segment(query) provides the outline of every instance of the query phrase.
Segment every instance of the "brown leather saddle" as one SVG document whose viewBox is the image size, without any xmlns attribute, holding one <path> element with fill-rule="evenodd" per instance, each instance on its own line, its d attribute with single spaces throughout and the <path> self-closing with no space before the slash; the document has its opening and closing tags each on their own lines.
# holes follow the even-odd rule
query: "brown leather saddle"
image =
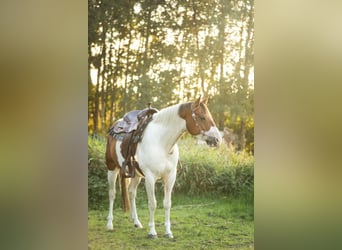
<svg viewBox="0 0 342 250">
<path fill-rule="evenodd" d="M 151 104 L 149 102 L 148 108 L 141 110 L 134 110 L 129 112 L 125 114 L 123 118 L 116 123 L 113 127 L 109 129 L 108 134 L 114 138 L 118 140 L 122 141 L 121 146 L 121 153 L 125 159 L 122 164 L 121 169 L 121 175 L 126 178 L 131 178 L 135 176 L 135 170 L 138 170 L 139 173 L 144 176 L 140 168 L 138 163 L 135 159 L 135 156 L 137 145 L 142 139 L 143 133 L 148 124 L 152 119 L 154 113 L 158 112 L 158 110 L 154 108 L 151 108 Z"/>
<path fill-rule="evenodd" d="M 147 108 L 143 110 L 134 110 L 129 112 L 125 114 L 123 118 L 117 122 L 113 128 L 113 133 L 119 134 L 120 133 L 128 133 L 132 132 L 137 129 L 140 120 L 142 120 L 145 116 L 150 115 L 151 115 L 156 112 L 157 112 L 156 109 L 149 109 Z"/>
</svg>

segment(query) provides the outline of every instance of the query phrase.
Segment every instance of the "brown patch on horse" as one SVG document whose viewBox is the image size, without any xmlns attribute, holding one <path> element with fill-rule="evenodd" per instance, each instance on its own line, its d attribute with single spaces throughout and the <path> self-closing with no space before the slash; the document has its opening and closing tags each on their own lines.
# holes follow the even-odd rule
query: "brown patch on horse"
<svg viewBox="0 0 342 250">
<path fill-rule="evenodd" d="M 116 139 L 115 139 L 111 136 L 107 136 L 106 154 L 105 155 L 106 163 L 108 170 L 113 170 L 118 167 L 120 167 L 119 163 L 118 162 L 116 151 Z M 111 126 L 113 127 L 118 122 L 116 122 Z"/>
<path fill-rule="evenodd" d="M 111 135 L 107 135 L 107 141 L 105 157 L 106 161 L 107 169 L 109 170 L 113 170 L 116 168 L 121 168 L 119 164 L 116 152 L 116 144 L 117 140 L 112 137 Z M 120 178 L 121 180 L 121 204 L 124 211 L 127 212 L 130 210 L 130 202 L 128 196 L 127 179 L 125 178 Z M 111 127 L 112 128 L 120 121 L 116 121 Z"/>
<path fill-rule="evenodd" d="M 197 135 L 201 132 L 198 126 L 196 126 L 196 122 L 195 121 L 192 117 L 192 113 L 191 108 L 192 103 L 190 101 L 189 103 L 181 104 L 178 112 L 179 116 L 186 121 L 186 127 L 189 132 L 193 135 Z"/>
<path fill-rule="evenodd" d="M 197 135 L 201 133 L 201 131 L 208 131 L 212 126 L 216 126 L 209 111 L 206 105 L 207 101 L 207 99 L 206 99 L 202 101 L 201 102 L 199 97 L 195 102 L 191 102 L 183 104 L 181 104 L 178 113 L 180 117 L 186 121 L 186 127 L 189 132 L 193 135 Z"/>
</svg>

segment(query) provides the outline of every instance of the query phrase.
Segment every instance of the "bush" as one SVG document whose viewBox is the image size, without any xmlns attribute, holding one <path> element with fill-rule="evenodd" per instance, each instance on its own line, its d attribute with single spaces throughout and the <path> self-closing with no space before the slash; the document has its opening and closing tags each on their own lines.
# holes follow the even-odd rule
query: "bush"
<svg viewBox="0 0 342 250">
<path fill-rule="evenodd" d="M 222 193 L 227 195 L 238 196 L 254 191 L 254 171 L 253 166 L 238 166 L 236 167 L 231 167 L 221 172 L 217 173 L 214 179 L 214 185 L 219 193 Z"/>
<path fill-rule="evenodd" d="M 228 152 L 228 149 L 225 144 L 222 145 L 218 148 L 210 148 L 205 145 L 195 145 L 195 141 L 190 138 L 179 140 L 180 153 L 180 157 L 183 167 L 178 174 L 175 186 L 175 192 L 188 192 L 191 194 L 201 194 L 208 193 L 221 194 L 235 196 L 246 196 L 247 194 L 251 197 L 253 197 L 254 191 L 254 157 L 244 152 Z"/>
<path fill-rule="evenodd" d="M 108 191 L 107 176 L 107 172 L 105 168 L 88 167 L 88 208 L 95 209 L 103 209 L 108 201 Z"/>
<path fill-rule="evenodd" d="M 213 166 L 204 164 L 198 163 L 183 162 L 183 166 L 178 173 L 176 182 L 174 188 L 174 192 L 185 193 L 197 195 L 203 193 L 207 193 L 211 191 L 214 184 L 214 179 L 216 175 L 216 171 Z"/>
<path fill-rule="evenodd" d="M 105 138 L 100 137 L 96 138 L 88 137 L 88 167 L 102 168 L 106 168 L 105 161 L 105 152 L 106 142 Z"/>
<path fill-rule="evenodd" d="M 108 193 L 107 176 L 107 172 L 105 162 L 105 142 L 104 138 L 90 138 L 89 136 L 88 141 L 88 208 L 95 209 L 100 209 L 104 208 L 105 203 L 108 202 Z"/>
</svg>

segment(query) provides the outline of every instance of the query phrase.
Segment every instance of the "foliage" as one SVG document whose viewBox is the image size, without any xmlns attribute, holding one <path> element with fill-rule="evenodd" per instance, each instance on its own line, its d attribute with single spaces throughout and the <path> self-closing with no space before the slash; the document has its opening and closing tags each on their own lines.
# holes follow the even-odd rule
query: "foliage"
<svg viewBox="0 0 342 250">
<path fill-rule="evenodd" d="M 196 0 L 190 1 L 168 0 L 159 1 L 145 0 L 130 1 L 122 0 L 115 1 L 107 0 L 88 0 L 88 28 L 89 32 L 88 47 L 88 105 L 89 109 L 88 124 L 89 133 L 104 134 L 113 121 L 132 109 L 143 109 L 149 101 L 158 109 L 177 103 L 192 101 L 200 95 L 210 98 L 209 107 L 218 126 L 221 130 L 228 125 L 226 117 L 233 116 L 233 122 L 240 121 L 240 125 L 244 127 L 244 123 L 253 116 L 253 89 L 254 37 L 254 0 L 236 0 L 232 1 L 220 0 L 200 1 Z M 244 138 L 247 132 L 243 128 L 235 131 L 241 135 L 242 149 L 244 149 Z"/>
<path fill-rule="evenodd" d="M 254 157 L 244 152 L 228 152 L 226 145 L 222 145 L 218 148 L 209 148 L 205 145 L 195 145 L 194 141 L 189 138 L 188 139 L 184 139 L 179 142 L 181 158 L 183 167 L 178 175 L 175 187 L 175 191 L 186 192 L 193 194 L 216 193 L 235 196 L 244 195 L 248 193 L 253 193 L 254 187 Z"/>
<path fill-rule="evenodd" d="M 107 173 L 104 159 L 105 151 L 105 140 L 102 138 L 94 138 L 88 137 L 88 207 L 94 209 L 102 209 L 104 206 L 104 202 L 108 200 L 108 192 L 107 177 Z"/>
<path fill-rule="evenodd" d="M 88 167 L 95 168 L 106 168 L 104 154 L 105 156 L 105 139 L 102 137 L 88 137 Z"/>
<path fill-rule="evenodd" d="M 180 159 L 182 163 L 182 167 L 178 167 L 178 174 L 173 193 L 178 194 L 182 193 L 190 195 L 205 195 L 216 194 L 222 196 L 243 197 L 253 204 L 254 194 L 254 157 L 246 153 L 242 153 L 228 152 L 226 145 L 222 145 L 218 148 L 210 148 L 205 145 L 196 145 L 194 140 L 190 137 L 185 137 L 179 141 L 180 155 Z M 108 201 L 107 172 L 104 162 L 105 142 L 103 139 L 96 139 L 88 138 L 89 157 L 88 166 L 88 204 L 89 208 L 96 209 L 105 207 Z M 158 196 L 162 197 L 163 192 L 161 183 L 157 183 L 156 190 Z M 140 199 L 141 193 L 145 193 L 141 188 L 137 198 Z"/>
<path fill-rule="evenodd" d="M 108 191 L 107 176 L 107 172 L 106 170 L 102 168 L 92 167 L 88 167 L 88 207 L 94 209 L 104 209 L 106 203 L 104 202 L 108 200 Z"/>
</svg>

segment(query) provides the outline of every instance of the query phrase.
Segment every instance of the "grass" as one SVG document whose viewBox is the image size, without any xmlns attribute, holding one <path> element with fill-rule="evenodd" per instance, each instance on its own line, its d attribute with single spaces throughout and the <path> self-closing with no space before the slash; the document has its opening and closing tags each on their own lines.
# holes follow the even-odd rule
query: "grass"
<svg viewBox="0 0 342 250">
<path fill-rule="evenodd" d="M 143 229 L 134 228 L 129 213 L 125 213 L 115 205 L 114 214 L 114 231 L 111 232 L 106 230 L 106 224 L 107 210 L 90 210 L 88 214 L 88 249 L 182 249 L 186 248 L 191 249 L 254 249 L 254 239 L 253 206 L 254 205 L 242 198 L 212 197 L 177 195 L 173 196 L 173 205 L 171 211 L 171 228 L 174 235 L 173 239 L 164 238 L 164 210 L 161 205 L 162 196 L 158 194 L 157 198 L 159 206 L 155 215 L 155 220 L 156 228 L 159 238 L 157 239 L 148 239 L 147 236 L 149 230 L 148 226 L 149 214 L 147 206 L 147 199 L 143 202 L 138 200 L 138 212 L 140 220 L 144 227 Z"/>
<path fill-rule="evenodd" d="M 88 139 L 88 149 L 89 153 L 88 164 L 88 204 L 89 208 L 88 217 L 88 249 L 185 249 L 254 249 L 254 191 L 254 157 L 246 153 L 234 152 L 229 153 L 226 146 L 222 145 L 218 148 L 211 148 L 201 145 L 195 145 L 195 140 L 189 136 L 185 136 L 179 141 L 180 157 L 183 167 L 179 169 L 172 198 L 171 219 L 171 227 L 174 237 L 173 239 L 164 238 L 164 211 L 162 207 L 163 193 L 162 183 L 158 181 L 156 185 L 156 197 L 158 206 L 155 216 L 156 229 L 159 236 L 159 239 L 147 239 L 149 230 L 148 226 L 149 216 L 146 193 L 144 187 L 144 179 L 139 186 L 136 200 L 139 218 L 144 227 L 143 229 L 135 229 L 129 213 L 123 213 L 120 207 L 120 194 L 118 186 L 114 209 L 114 232 L 106 231 L 106 218 L 108 214 L 108 198 L 107 175 L 104 160 L 105 140 Z"/>
</svg>

